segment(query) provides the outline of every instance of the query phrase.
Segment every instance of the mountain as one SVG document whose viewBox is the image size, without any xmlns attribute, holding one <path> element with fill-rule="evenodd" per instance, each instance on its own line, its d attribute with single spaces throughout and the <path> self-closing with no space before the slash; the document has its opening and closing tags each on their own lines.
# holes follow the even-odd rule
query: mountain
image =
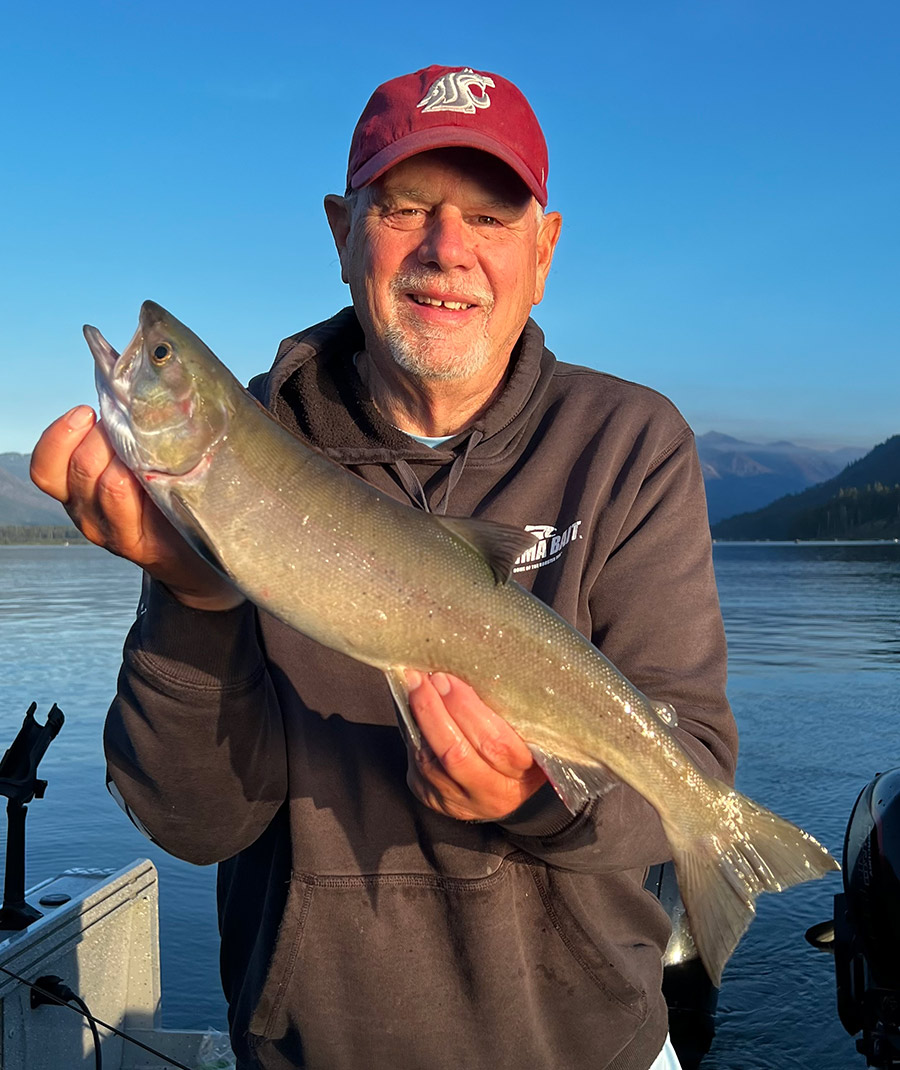
<svg viewBox="0 0 900 1070">
<path fill-rule="evenodd" d="M 29 473 L 31 454 L 27 454 L 8 452 L 6 453 L 0 453 L 0 469 L 2 469 L 28 485 L 32 486 Z"/>
<path fill-rule="evenodd" d="M 36 488 L 31 482 L 28 474 L 31 454 L 1 453 L 0 458 L 0 526 L 11 525 L 58 525 L 71 523 L 62 506 Z"/>
<path fill-rule="evenodd" d="M 706 489 L 709 518 L 711 525 L 727 517 L 758 509 L 788 494 L 793 494 L 834 477 L 848 464 L 867 452 L 862 448 L 846 447 L 834 450 L 824 450 L 801 446 L 785 441 L 761 444 L 747 442 L 712 430 L 696 439 Z"/>
<path fill-rule="evenodd" d="M 758 510 L 729 518 L 711 525 L 714 538 L 784 540 L 818 538 L 900 538 L 900 434 L 890 438 L 845 468 L 836 476 L 801 492 L 783 497 Z"/>
<path fill-rule="evenodd" d="M 850 461 L 855 461 L 864 451 L 860 449 L 818 450 L 785 442 L 761 444 L 751 443 L 714 431 L 696 438 L 706 489 L 710 522 L 713 526 L 725 518 L 754 511 L 788 495 L 795 495 L 814 484 L 823 484 L 841 472 Z M 63 507 L 33 487 L 29 477 L 30 454 L 0 452 L 0 525 L 21 525 L 70 524 Z M 891 483 L 898 480 L 872 478 L 871 482 Z M 729 535 L 724 537 L 758 537 Z"/>
</svg>

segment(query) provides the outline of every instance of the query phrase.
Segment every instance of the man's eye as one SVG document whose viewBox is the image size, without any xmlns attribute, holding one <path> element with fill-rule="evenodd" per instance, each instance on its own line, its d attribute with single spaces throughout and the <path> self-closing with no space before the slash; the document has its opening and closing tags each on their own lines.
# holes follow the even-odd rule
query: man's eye
<svg viewBox="0 0 900 1070">
<path fill-rule="evenodd" d="M 478 224 L 486 226 L 499 226 L 500 222 L 497 218 L 487 215 L 481 215 L 477 217 Z"/>
<path fill-rule="evenodd" d="M 389 212 L 386 217 L 388 222 L 392 225 L 397 227 L 409 229 L 420 225 L 425 215 L 423 209 L 417 208 L 398 208 Z"/>
</svg>

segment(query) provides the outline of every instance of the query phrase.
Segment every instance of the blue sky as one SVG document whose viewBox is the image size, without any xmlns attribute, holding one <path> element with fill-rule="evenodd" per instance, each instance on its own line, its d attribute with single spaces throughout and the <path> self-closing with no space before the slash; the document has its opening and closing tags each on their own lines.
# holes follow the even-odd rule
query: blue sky
<svg viewBox="0 0 900 1070">
<path fill-rule="evenodd" d="M 30 451 L 45 423 L 78 402 L 93 403 L 92 362 L 79 328 L 93 322 L 119 348 L 131 337 L 141 300 L 152 297 L 190 325 L 243 380 L 269 365 L 280 338 L 327 316 L 348 301 L 320 204 L 325 193 L 342 191 L 351 129 L 373 87 L 389 77 L 437 62 L 502 73 L 521 85 L 543 123 L 550 150 L 550 206 L 564 213 L 563 235 L 539 320 L 557 357 L 647 383 L 671 396 L 699 433 L 714 429 L 750 438 L 872 445 L 900 431 L 900 329 L 898 325 L 900 162 L 900 6 L 893 0 L 637 0 L 569 4 L 505 3 L 382 5 L 174 0 L 37 0 L 31 5 L 8 5 L 0 23 L 0 88 L 3 94 L 0 239 L 3 389 L 0 393 L 0 450 Z"/>
</svg>

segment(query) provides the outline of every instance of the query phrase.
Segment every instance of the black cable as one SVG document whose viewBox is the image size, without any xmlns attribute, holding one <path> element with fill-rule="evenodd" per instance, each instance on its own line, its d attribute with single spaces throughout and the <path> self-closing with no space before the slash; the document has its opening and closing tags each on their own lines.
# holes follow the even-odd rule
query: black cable
<svg viewBox="0 0 900 1070">
<path fill-rule="evenodd" d="M 31 1010 L 50 1002 L 43 993 L 46 993 L 65 1004 L 76 1003 L 82 1010 L 88 1021 L 93 1040 L 95 1057 L 95 1070 L 102 1070 L 102 1055 L 99 1035 L 87 1005 L 58 975 L 45 975 L 37 979 L 31 993 Z"/>
<path fill-rule="evenodd" d="M 98 1025 L 125 1040 L 141 1048 L 179 1070 L 191 1070 L 191 1068 L 169 1056 L 125 1033 L 90 1014 L 82 1000 L 73 993 L 73 1000 L 77 1001 L 84 1010 L 72 1005 L 36 983 L 27 980 L 4 966 L 0 965 L 0 971 L 32 989 L 32 1006 L 39 1006 L 43 1003 L 51 1003 L 64 1007 L 86 1018 L 90 1024 L 97 1046 L 95 1050 L 99 1052 L 99 1036 L 95 1030 Z M 34 992 L 38 995 L 39 1001 L 35 1002 Z M 66 991 L 72 992 L 68 986 L 64 986 Z M 52 980 L 62 983 L 58 977 Z"/>
<path fill-rule="evenodd" d="M 85 1002 L 78 996 L 74 994 L 67 1002 L 68 1004 L 75 1003 L 81 1010 L 87 1020 L 92 1034 L 95 1056 L 95 1070 L 102 1070 L 102 1054 L 99 1034 L 97 1027 L 89 1009 Z"/>
</svg>

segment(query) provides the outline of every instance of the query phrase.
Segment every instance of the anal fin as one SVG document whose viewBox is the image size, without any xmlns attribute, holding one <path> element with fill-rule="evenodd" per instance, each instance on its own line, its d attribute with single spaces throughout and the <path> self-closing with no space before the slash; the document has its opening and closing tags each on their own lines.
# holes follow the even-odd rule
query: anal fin
<svg viewBox="0 0 900 1070">
<path fill-rule="evenodd" d="M 568 761 L 533 744 L 529 744 L 529 748 L 555 790 L 572 814 L 577 814 L 591 799 L 600 797 L 605 794 L 620 782 L 605 766 L 598 764 L 576 763 Z"/>
<path fill-rule="evenodd" d="M 395 703 L 398 722 L 402 733 L 408 745 L 417 753 L 422 747 L 422 737 L 418 726 L 413 716 L 409 705 L 408 688 L 406 681 L 405 672 L 402 667 L 391 667 L 384 671 Z"/>
</svg>

